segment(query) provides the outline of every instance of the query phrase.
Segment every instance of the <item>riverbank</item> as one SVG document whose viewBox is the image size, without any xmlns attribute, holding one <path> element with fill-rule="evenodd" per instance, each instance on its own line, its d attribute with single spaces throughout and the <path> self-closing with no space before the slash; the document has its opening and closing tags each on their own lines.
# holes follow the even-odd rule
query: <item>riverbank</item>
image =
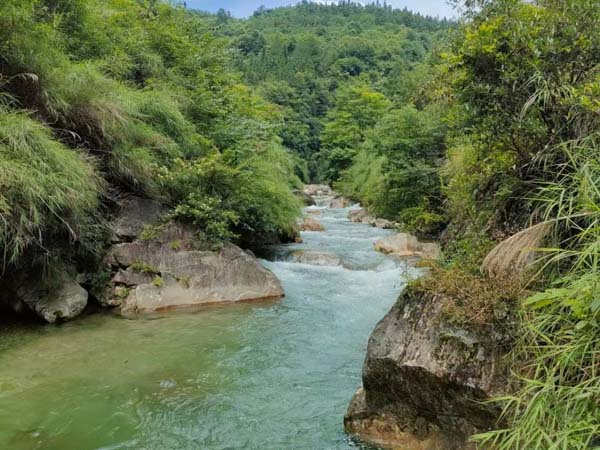
<svg viewBox="0 0 600 450">
<path fill-rule="evenodd" d="M 297 448 L 362 449 L 371 448 L 344 433 L 342 420 L 350 398 L 360 380 L 361 367 L 369 333 L 392 305 L 408 279 L 416 274 L 414 269 L 374 250 L 374 243 L 392 232 L 348 221 L 349 209 L 322 209 L 318 216 L 326 231 L 302 233 L 303 242 L 274 247 L 271 261 L 261 260 L 262 265 L 280 279 L 287 296 L 281 301 L 205 308 L 198 312 L 149 315 L 127 318 L 105 313 L 86 315 L 57 327 L 24 326 L 5 328 L 0 341 L 0 401 L 0 447 L 14 449 L 59 448 L 63 450 L 110 447 L 200 448 L 213 449 L 230 448 L 267 449 Z M 291 255 L 297 251 L 334 253 L 346 265 L 315 265 L 292 261 Z M 376 291 L 364 287 L 377 286 Z"/>
</svg>

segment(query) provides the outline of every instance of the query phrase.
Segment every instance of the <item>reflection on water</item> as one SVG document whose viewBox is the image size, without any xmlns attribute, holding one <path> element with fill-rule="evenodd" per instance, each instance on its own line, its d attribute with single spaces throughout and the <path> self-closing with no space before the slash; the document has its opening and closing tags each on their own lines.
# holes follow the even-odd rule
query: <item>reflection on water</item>
<svg viewBox="0 0 600 450">
<path fill-rule="evenodd" d="M 0 337 L 0 449 L 76 449 L 337 449 L 362 448 L 343 433 L 342 419 L 349 401 L 360 382 L 360 372 L 369 333 L 395 301 L 409 270 L 372 251 L 373 241 L 389 232 L 346 221 L 347 210 L 328 210 L 316 217 L 327 227 L 325 232 L 303 232 L 304 243 L 278 247 L 274 261 L 263 262 L 282 280 L 287 298 L 277 303 L 215 307 L 198 312 L 125 319 L 109 314 L 95 314 L 58 327 L 25 325 L 2 329 Z M 353 268 L 313 266 L 285 261 L 286 255 L 298 249 L 334 252 Z"/>
</svg>

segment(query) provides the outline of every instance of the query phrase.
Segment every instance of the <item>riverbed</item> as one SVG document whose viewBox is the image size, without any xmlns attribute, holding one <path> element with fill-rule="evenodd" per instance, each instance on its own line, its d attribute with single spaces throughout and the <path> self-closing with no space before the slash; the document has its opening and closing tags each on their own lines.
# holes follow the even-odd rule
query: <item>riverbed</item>
<svg viewBox="0 0 600 450">
<path fill-rule="evenodd" d="M 287 296 L 281 301 L 258 304 L 243 304 L 209 308 L 193 313 L 176 313 L 128 319 L 108 313 L 93 314 L 59 326 L 42 326 L 35 324 L 4 325 L 0 332 L 0 449 L 40 449 L 73 450 L 100 449 L 371 449 L 343 433 L 342 419 L 351 398 L 361 379 L 361 368 L 370 332 L 391 306 L 414 270 L 373 250 L 373 242 L 391 232 L 347 221 L 348 209 L 323 209 L 315 217 L 326 227 L 324 232 L 302 232 L 304 243 L 281 246 L 263 264 L 280 278 Z M 344 260 L 344 266 L 318 266 L 289 262 L 289 255 L 296 250 L 331 251 Z"/>
</svg>

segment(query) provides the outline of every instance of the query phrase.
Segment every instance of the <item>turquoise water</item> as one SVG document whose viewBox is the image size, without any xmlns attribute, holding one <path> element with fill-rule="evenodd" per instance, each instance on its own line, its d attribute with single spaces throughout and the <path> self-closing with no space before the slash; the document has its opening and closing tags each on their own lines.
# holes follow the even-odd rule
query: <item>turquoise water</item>
<svg viewBox="0 0 600 450">
<path fill-rule="evenodd" d="M 346 220 L 347 210 L 327 210 L 319 217 L 327 231 L 303 233 L 304 243 L 277 248 L 274 261 L 263 261 L 282 280 L 287 298 L 277 302 L 216 307 L 197 312 L 127 319 L 110 314 L 93 314 L 60 326 L 21 325 L 3 328 L 0 332 L 0 449 L 27 449 L 341 449 L 368 448 L 343 433 L 342 419 L 348 404 L 358 385 L 368 337 L 375 325 L 390 308 L 411 271 L 372 250 L 373 242 L 389 232 Z M 315 266 L 286 262 L 287 254 L 298 249 L 335 252 L 353 268 Z"/>
</svg>

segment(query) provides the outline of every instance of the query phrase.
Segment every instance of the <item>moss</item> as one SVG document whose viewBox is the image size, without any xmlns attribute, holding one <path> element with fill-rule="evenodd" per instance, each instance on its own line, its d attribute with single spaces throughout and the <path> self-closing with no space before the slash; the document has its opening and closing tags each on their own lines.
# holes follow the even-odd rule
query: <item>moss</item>
<svg viewBox="0 0 600 450">
<path fill-rule="evenodd" d="M 162 277 L 158 276 L 157 276 L 153 278 L 152 284 L 156 287 L 161 287 L 164 285 L 164 281 Z"/>
<path fill-rule="evenodd" d="M 118 298 L 122 299 L 126 299 L 129 295 L 131 291 L 131 289 L 126 287 L 119 287 L 115 289 L 115 294 Z"/>
<path fill-rule="evenodd" d="M 163 224 L 146 224 L 139 235 L 139 239 L 143 241 L 150 241 L 158 238 L 166 226 Z"/>
<path fill-rule="evenodd" d="M 190 286 L 190 282 L 191 278 L 190 276 L 184 276 L 182 277 L 178 277 L 176 278 L 178 282 L 179 282 L 187 288 L 191 287 Z"/>
<path fill-rule="evenodd" d="M 171 249 L 175 251 L 179 251 L 182 247 L 182 241 L 180 240 L 175 240 L 171 242 L 170 243 L 169 245 Z"/>
<path fill-rule="evenodd" d="M 157 268 L 147 263 L 143 262 L 134 262 L 129 268 L 134 271 L 140 272 L 146 274 L 159 274 L 160 270 Z"/>
</svg>

